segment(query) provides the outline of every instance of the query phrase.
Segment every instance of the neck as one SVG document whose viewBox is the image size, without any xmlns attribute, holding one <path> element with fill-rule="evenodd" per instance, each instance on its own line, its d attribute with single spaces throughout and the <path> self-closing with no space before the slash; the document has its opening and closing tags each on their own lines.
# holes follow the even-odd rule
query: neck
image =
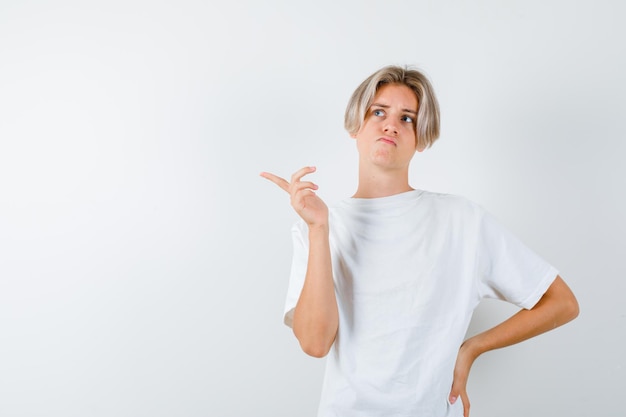
<svg viewBox="0 0 626 417">
<path fill-rule="evenodd" d="M 359 179 L 357 191 L 352 198 L 377 198 L 390 196 L 413 190 L 408 181 L 408 169 L 392 170 L 386 170 L 366 171 L 359 168 Z"/>
</svg>

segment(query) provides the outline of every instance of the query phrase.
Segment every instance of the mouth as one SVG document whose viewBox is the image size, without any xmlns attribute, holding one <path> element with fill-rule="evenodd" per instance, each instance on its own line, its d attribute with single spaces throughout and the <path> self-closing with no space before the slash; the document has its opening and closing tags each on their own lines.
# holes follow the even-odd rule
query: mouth
<svg viewBox="0 0 626 417">
<path fill-rule="evenodd" d="M 382 137 L 377 140 L 378 141 L 389 144 L 395 146 L 397 146 L 396 142 L 393 138 L 387 137 Z"/>
</svg>

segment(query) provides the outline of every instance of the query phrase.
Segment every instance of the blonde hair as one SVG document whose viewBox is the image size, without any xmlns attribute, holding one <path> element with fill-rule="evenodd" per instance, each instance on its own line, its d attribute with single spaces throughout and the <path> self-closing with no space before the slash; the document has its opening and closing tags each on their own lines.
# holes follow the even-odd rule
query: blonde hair
<svg viewBox="0 0 626 417">
<path fill-rule="evenodd" d="M 370 76 L 361 83 L 351 96 L 346 109 L 344 123 L 345 129 L 352 135 L 356 135 L 364 122 L 366 113 L 372 103 L 378 89 L 384 84 L 395 84 L 406 85 L 416 94 L 418 105 L 418 110 L 416 128 L 416 147 L 429 148 L 439 136 L 440 130 L 440 124 L 439 105 L 432 86 L 426 76 L 419 71 L 408 67 L 386 66 Z"/>
</svg>

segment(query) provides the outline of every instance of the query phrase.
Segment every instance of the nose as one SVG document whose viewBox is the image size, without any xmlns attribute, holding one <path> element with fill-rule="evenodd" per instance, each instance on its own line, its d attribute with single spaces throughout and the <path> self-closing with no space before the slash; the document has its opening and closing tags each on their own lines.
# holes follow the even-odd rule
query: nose
<svg viewBox="0 0 626 417">
<path fill-rule="evenodd" d="M 387 122 L 383 128 L 385 133 L 390 134 L 397 135 L 398 131 L 396 124 L 391 121 L 387 121 Z"/>
</svg>

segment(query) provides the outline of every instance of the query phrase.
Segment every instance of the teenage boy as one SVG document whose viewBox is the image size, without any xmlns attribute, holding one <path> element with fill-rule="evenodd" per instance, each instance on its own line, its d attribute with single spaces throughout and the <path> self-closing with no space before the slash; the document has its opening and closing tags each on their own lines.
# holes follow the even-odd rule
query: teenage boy
<svg viewBox="0 0 626 417">
<path fill-rule="evenodd" d="M 430 147 L 439 136 L 439 106 L 429 80 L 417 70 L 392 66 L 377 71 L 365 80 L 352 95 L 345 114 L 345 128 L 356 141 L 359 157 L 359 175 L 356 193 L 329 210 L 315 192 L 319 186 L 303 178 L 315 171 L 315 167 L 300 168 L 288 181 L 268 172 L 260 174 L 290 194 L 291 204 L 301 219 L 292 229 L 294 252 L 284 317 L 305 352 L 318 358 L 329 354 L 318 416 L 323 417 L 405 417 L 468 417 L 470 407 L 466 387 L 471 365 L 484 352 L 515 344 L 566 323 L 579 314 L 575 296 L 553 268 L 502 227 L 479 206 L 461 197 L 413 189 L 408 182 L 409 164 L 415 153 Z M 491 329 L 463 341 L 473 310 L 482 298 L 496 298 L 508 301 L 522 308 L 517 314 Z"/>
</svg>

